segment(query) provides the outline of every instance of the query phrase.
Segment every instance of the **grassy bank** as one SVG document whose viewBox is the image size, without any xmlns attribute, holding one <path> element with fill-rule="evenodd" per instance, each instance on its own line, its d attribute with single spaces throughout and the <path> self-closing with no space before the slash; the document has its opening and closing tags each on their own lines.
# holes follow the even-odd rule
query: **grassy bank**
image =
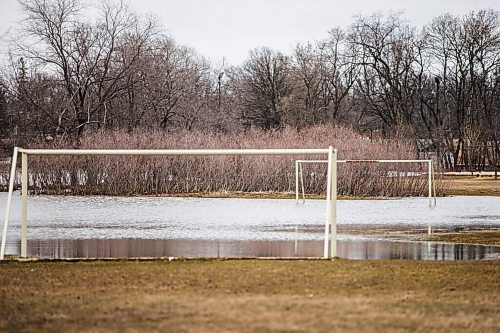
<svg viewBox="0 0 500 333">
<path fill-rule="evenodd" d="M 107 262 L 41 262 L 29 263 L 5 262 L 0 264 L 0 331 L 11 332 L 27 331 L 40 332 L 109 332 L 113 331 L 132 332 L 140 331 L 157 332 L 329 332 L 333 331 L 354 332 L 406 331 L 417 332 L 498 332 L 500 328 L 500 311 L 498 307 L 500 280 L 500 266 L 497 261 L 467 262 L 377 261 L 327 261 L 205 260 L 181 261 L 169 261 L 140 262 L 129 261 Z"/>
</svg>

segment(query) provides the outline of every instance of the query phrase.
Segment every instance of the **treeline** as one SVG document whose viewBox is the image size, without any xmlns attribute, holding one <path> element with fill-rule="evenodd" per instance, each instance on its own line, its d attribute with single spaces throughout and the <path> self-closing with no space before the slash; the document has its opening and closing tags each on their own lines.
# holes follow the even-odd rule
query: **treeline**
<svg viewBox="0 0 500 333">
<path fill-rule="evenodd" d="M 283 192 L 295 192 L 295 160 L 304 156 L 105 156 L 29 156 L 29 190 L 34 193 L 88 195 L 123 195 L 234 192 L 258 192 L 262 191 Z M 412 146 L 397 140 L 369 140 L 349 128 L 329 125 L 315 125 L 299 132 L 290 127 L 266 131 L 252 129 L 245 133 L 241 132 L 222 133 L 213 131 L 183 130 L 173 133 L 161 130 L 136 131 L 128 133 L 124 130 L 110 130 L 86 131 L 80 138 L 79 144 L 82 149 L 100 149 L 105 148 L 128 149 L 132 148 L 151 149 L 197 149 L 294 148 L 310 148 L 327 147 L 331 144 L 339 148 L 339 159 L 410 159 L 415 153 Z M 338 164 L 338 190 L 340 195 L 359 196 L 418 196 L 427 194 L 427 165 L 358 163 L 354 165 Z M 325 194 L 326 190 L 326 164 L 309 164 L 304 166 L 304 183 L 307 193 Z M 73 148 L 73 141 L 60 140 L 56 143 L 32 142 L 32 148 Z M 0 188 L 7 189 L 7 167 L 0 174 Z M 312 159 L 325 159 L 325 156 L 311 156 Z"/>
<path fill-rule="evenodd" d="M 229 66 L 224 62 L 210 63 L 192 49 L 180 45 L 162 32 L 159 24 L 154 19 L 139 16 L 129 10 L 124 2 L 101 2 L 96 19 L 85 18 L 81 0 L 19 0 L 26 18 L 12 45 L 11 61 L 0 77 L 0 133 L 7 148 L 17 144 L 29 145 L 36 137 L 48 140 L 75 139 L 76 144 L 88 131 L 117 130 L 129 132 L 148 130 L 174 132 L 197 130 L 222 133 L 241 133 L 250 129 L 277 130 L 289 127 L 300 132 L 318 124 L 340 124 L 351 127 L 371 138 L 403 138 L 412 141 L 422 152 L 430 153 L 448 169 L 496 168 L 500 151 L 500 17 L 497 11 L 486 9 L 459 17 L 446 14 L 436 17 L 424 27 L 418 28 L 409 25 L 400 14 L 357 16 L 347 28 L 333 28 L 325 41 L 297 45 L 292 54 L 284 54 L 266 47 L 255 49 L 241 66 Z"/>
</svg>

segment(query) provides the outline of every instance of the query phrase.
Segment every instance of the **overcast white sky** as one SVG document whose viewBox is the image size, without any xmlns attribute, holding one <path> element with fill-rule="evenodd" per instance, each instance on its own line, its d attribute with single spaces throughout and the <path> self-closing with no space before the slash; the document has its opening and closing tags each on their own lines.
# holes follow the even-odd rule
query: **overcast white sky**
<svg viewBox="0 0 500 333">
<path fill-rule="evenodd" d="M 340 1 L 334 0 L 130 0 L 129 2 L 134 10 L 143 14 L 152 13 L 158 17 L 166 30 L 178 43 L 190 46 L 211 60 L 218 61 L 225 57 L 230 64 L 238 65 L 246 59 L 249 50 L 261 46 L 267 46 L 289 53 L 297 42 L 314 41 L 324 38 L 328 30 L 335 26 L 348 26 L 352 21 L 353 15 L 361 14 L 366 15 L 380 11 L 385 12 L 403 10 L 407 19 L 412 25 L 421 26 L 427 23 L 434 17 L 446 12 L 456 15 L 463 15 L 474 9 L 489 8 L 500 10 L 500 0 L 344 0 Z M 7 35 L 16 27 L 17 23 L 22 17 L 16 0 L 0 0 L 0 39 L 5 40 Z M 5 41 L 3 43 L 1 50 L 5 50 Z"/>
</svg>

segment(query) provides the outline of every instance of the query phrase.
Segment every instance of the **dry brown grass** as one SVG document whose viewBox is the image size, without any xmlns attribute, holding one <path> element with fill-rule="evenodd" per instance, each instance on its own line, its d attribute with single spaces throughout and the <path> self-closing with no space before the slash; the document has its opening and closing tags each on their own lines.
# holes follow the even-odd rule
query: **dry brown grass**
<svg viewBox="0 0 500 333">
<path fill-rule="evenodd" d="M 492 177 L 462 176 L 446 176 L 440 180 L 443 182 L 444 193 L 447 195 L 475 195 L 479 196 L 483 195 L 490 196 L 500 196 L 500 179 L 496 180 Z"/>
<path fill-rule="evenodd" d="M 500 266 L 498 261 L 469 262 L 379 261 L 314 260 L 304 261 L 239 260 L 164 261 L 142 262 L 127 261 L 109 262 L 48 262 L 28 263 L 0 262 L 0 332 L 117 332 L 334 332 L 500 332 L 500 311 L 498 305 L 500 282 Z"/>
</svg>

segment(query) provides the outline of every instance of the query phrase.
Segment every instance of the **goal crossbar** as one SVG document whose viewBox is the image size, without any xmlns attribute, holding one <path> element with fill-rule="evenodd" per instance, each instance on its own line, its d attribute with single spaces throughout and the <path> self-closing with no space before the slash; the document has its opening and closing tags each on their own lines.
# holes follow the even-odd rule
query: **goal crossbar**
<svg viewBox="0 0 500 333">
<path fill-rule="evenodd" d="M 21 257 L 27 257 L 27 209 L 28 187 L 28 155 L 82 156 L 97 155 L 109 155 L 176 156 L 209 156 L 234 155 L 327 155 L 326 164 L 328 162 L 325 231 L 323 258 L 336 257 L 337 253 L 336 241 L 337 199 L 337 150 L 331 146 L 326 149 L 181 149 L 177 150 L 171 149 L 167 150 L 159 149 L 148 150 L 132 149 L 27 149 L 15 147 L 13 153 L 4 223 L 0 253 L 0 260 L 4 260 L 6 243 L 12 199 L 18 154 L 21 153 Z M 327 239 L 331 240 L 329 253 L 329 243 Z"/>
<path fill-rule="evenodd" d="M 100 155 L 171 155 L 175 156 L 182 155 L 208 155 L 206 156 L 215 155 L 326 155 L 329 153 L 329 149 L 186 149 L 174 150 L 176 149 L 166 150 L 159 149 L 147 150 L 119 149 L 62 149 L 58 150 L 48 149 L 25 149 L 19 148 L 19 153 L 24 153 L 30 155 L 73 155 L 77 156 Z"/>
</svg>

